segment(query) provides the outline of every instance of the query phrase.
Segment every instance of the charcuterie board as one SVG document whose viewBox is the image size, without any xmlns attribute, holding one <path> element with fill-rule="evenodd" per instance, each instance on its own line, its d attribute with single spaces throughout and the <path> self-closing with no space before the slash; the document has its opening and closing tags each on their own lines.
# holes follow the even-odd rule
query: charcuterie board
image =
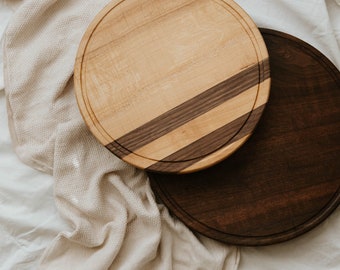
<svg viewBox="0 0 340 270">
<path fill-rule="evenodd" d="M 292 239 L 310 230 L 326 219 L 339 204 L 340 196 L 340 73 L 332 63 L 316 49 L 301 40 L 287 34 L 271 30 L 261 29 L 262 33 L 268 49 L 271 69 L 271 94 L 265 110 L 251 138 L 237 151 L 220 163 L 206 170 L 185 175 L 176 175 L 149 173 L 152 187 L 159 201 L 163 202 L 173 214 L 194 231 L 226 243 L 240 245 L 268 245 Z"/>
<path fill-rule="evenodd" d="M 126 0 L 124 1 L 113 1 L 99 13 L 86 32 L 81 42 L 76 59 L 74 78 L 78 104 L 84 120 L 95 137 L 115 155 L 134 166 L 151 171 L 167 173 L 187 173 L 200 170 L 216 164 L 230 155 L 244 143 L 250 136 L 261 115 L 269 96 L 270 82 L 268 55 L 264 41 L 257 27 L 248 15 L 233 0 L 180 0 L 172 1 L 150 0 Z"/>
</svg>

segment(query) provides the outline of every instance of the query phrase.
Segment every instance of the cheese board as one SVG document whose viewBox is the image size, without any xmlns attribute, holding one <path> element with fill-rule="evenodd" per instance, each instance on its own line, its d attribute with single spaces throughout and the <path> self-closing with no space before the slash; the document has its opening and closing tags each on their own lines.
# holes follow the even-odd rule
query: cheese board
<svg viewBox="0 0 340 270">
<path fill-rule="evenodd" d="M 314 47 L 295 37 L 281 32 L 267 29 L 261 29 L 269 54 L 271 73 L 271 94 L 265 110 L 252 137 L 237 151 L 225 160 L 210 168 L 190 174 L 180 175 L 149 173 L 151 186 L 158 200 L 166 205 L 170 212 L 195 232 L 229 244 L 252 246 L 275 244 L 292 239 L 309 231 L 326 219 L 338 207 L 340 200 L 340 80 L 340 73 L 332 63 Z"/>
<path fill-rule="evenodd" d="M 269 96 L 270 84 L 270 75 L 267 50 L 261 34 L 252 19 L 232 0 L 179 0 L 173 1 L 151 0 L 113 1 L 99 13 L 87 30 L 80 44 L 76 60 L 74 78 L 77 99 L 80 111 L 86 123 L 93 134 L 104 146 L 121 159 L 137 167 L 150 171 L 169 173 L 188 173 L 204 169 L 221 161 L 237 150 L 251 135 L 262 113 Z"/>
</svg>

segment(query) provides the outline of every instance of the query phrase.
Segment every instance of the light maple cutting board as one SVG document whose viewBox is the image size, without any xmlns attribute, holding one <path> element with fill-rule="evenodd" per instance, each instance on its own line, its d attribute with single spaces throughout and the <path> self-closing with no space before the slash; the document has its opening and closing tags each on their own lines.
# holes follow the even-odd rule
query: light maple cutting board
<svg viewBox="0 0 340 270">
<path fill-rule="evenodd" d="M 114 1 L 101 11 L 89 27 L 80 44 L 75 67 L 75 80 L 77 101 L 84 120 L 95 137 L 115 155 L 136 167 L 152 171 L 172 173 L 184 173 L 196 171 L 211 166 L 226 158 L 243 144 L 253 131 L 261 115 L 268 98 L 270 85 L 268 54 L 262 37 L 253 21 L 237 4 L 230 0 L 198 0 L 194 1 L 182 0 L 171 1 L 159 0 L 127 0 Z"/>
</svg>

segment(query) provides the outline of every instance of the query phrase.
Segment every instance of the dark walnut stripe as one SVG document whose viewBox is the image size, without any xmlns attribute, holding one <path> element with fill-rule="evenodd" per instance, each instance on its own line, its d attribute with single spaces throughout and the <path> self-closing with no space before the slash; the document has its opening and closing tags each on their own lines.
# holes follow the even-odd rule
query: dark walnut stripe
<svg viewBox="0 0 340 270">
<path fill-rule="evenodd" d="M 260 83 L 269 78 L 269 63 L 267 58 L 261 62 L 251 66 L 226 80 L 209 89 L 177 106 L 165 113 L 159 116 L 119 138 L 106 146 L 109 150 L 113 152 L 121 158 L 161 137 L 182 125 L 203 114 L 252 87 Z M 118 147 L 119 151 L 115 151 Z"/>
<path fill-rule="evenodd" d="M 123 157 L 129 155 L 131 152 L 126 149 L 119 144 L 114 141 L 113 142 L 107 145 L 106 144 L 106 148 L 119 157 Z"/>
<path fill-rule="evenodd" d="M 200 152 L 206 153 L 208 151 L 212 149 L 215 151 L 220 148 L 224 147 L 231 144 L 247 135 L 251 134 L 259 120 L 266 105 L 262 105 L 251 112 L 244 115 L 225 125 L 211 133 L 194 142 L 160 161 L 148 167 L 147 170 L 154 171 L 165 171 L 170 172 L 177 173 L 192 165 L 201 159 L 189 159 L 193 156 Z M 222 144 L 223 138 L 231 136 L 230 131 L 234 129 L 232 128 L 236 126 L 246 121 L 245 125 L 241 129 L 239 133 L 228 141 Z M 181 160 L 181 162 L 170 162 L 167 160 Z M 205 159 L 205 156 L 201 157 Z"/>
</svg>

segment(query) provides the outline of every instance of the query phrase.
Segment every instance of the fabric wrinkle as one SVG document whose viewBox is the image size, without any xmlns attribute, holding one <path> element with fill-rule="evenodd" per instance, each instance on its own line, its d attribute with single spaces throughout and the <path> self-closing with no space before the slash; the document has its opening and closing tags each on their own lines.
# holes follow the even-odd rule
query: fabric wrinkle
<svg viewBox="0 0 340 270">
<path fill-rule="evenodd" d="M 337 262 L 323 253 L 340 254 L 339 250 L 329 234 L 317 239 L 317 231 L 312 233 L 315 244 L 322 245 L 322 239 L 327 239 L 328 246 L 318 253 L 316 245 L 311 252 L 298 249 L 307 247 L 308 236 L 295 240 L 296 246 L 286 243 L 278 247 L 242 248 L 225 244 L 193 232 L 179 220 L 171 215 L 165 206 L 156 202 L 146 173 L 127 164 L 116 157 L 97 141 L 86 126 L 78 109 L 74 91 L 73 71 L 78 45 L 89 24 L 109 0 L 86 1 L 76 0 L 24 0 L 18 8 L 10 21 L 4 37 L 4 69 L 8 119 L 13 143 L 18 157 L 27 165 L 48 174 L 53 185 L 53 200 L 38 203 L 40 195 L 32 192 L 28 185 L 24 186 L 27 197 L 23 197 L 23 204 L 35 200 L 35 211 L 47 211 L 47 204 L 53 204 L 54 213 L 40 227 L 34 225 L 34 213 L 32 213 L 32 225 L 22 228 L 11 224 L 20 223 L 20 217 L 4 220 L 5 227 L 0 226 L 0 230 L 4 231 L 6 244 L 20 260 L 16 266 L 24 268 L 40 257 L 38 269 L 78 269 L 151 270 L 184 269 L 223 270 L 236 269 L 261 269 L 262 265 L 252 265 L 252 258 L 266 258 L 266 266 L 276 269 L 275 262 L 270 258 L 281 254 L 294 268 L 303 267 L 300 262 L 312 255 L 311 263 L 324 265 L 336 270 Z M 321 0 L 297 2 L 292 0 L 282 1 L 257 1 L 237 0 L 239 4 L 245 9 L 260 27 L 274 28 L 295 35 L 323 51 L 336 65 L 340 68 L 339 39 L 340 28 L 336 28 L 334 13 L 329 8 L 339 7 L 336 1 L 329 3 Z M 336 227 L 339 216 L 338 210 L 328 226 Z M 46 193 L 42 182 L 38 182 L 37 192 Z M 0 189 L 0 202 L 14 200 L 3 196 Z M 301 260 L 290 259 L 292 249 Z M 34 240 L 37 245 L 33 248 L 28 244 Z M 14 255 L 8 259 L 10 265 L 15 259 Z M 63 219 L 63 224 L 58 223 L 59 214 Z M 14 250 L 13 241 L 21 248 Z M 25 251 L 25 242 L 30 248 Z M 316 262 L 323 256 L 324 261 Z M 48 240 L 49 246 L 43 246 Z"/>
</svg>

